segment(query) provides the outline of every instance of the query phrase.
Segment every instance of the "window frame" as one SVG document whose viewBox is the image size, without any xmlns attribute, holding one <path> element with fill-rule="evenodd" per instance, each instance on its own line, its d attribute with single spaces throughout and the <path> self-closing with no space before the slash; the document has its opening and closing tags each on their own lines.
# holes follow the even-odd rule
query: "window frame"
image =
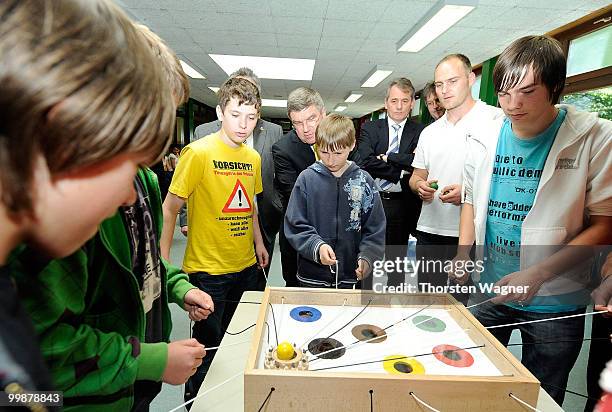
<svg viewBox="0 0 612 412">
<path fill-rule="evenodd" d="M 547 33 L 550 36 L 558 40 L 561 44 L 566 58 L 568 57 L 569 47 L 571 41 L 585 35 L 612 25 L 612 4 L 573 22 Z M 564 89 L 561 98 L 565 95 L 579 92 L 602 88 L 612 85 L 612 65 L 599 69 L 567 77 Z"/>
</svg>

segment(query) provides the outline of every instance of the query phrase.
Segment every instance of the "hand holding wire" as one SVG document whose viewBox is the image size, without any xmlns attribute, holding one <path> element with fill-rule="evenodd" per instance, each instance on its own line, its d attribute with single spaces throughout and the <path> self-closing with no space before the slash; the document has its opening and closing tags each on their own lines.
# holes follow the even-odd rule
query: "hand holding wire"
<svg viewBox="0 0 612 412">
<path fill-rule="evenodd" d="M 336 257 L 335 253 L 331 247 L 327 244 L 322 244 L 319 249 L 319 257 L 321 264 L 328 265 L 335 265 L 336 263 Z"/>
</svg>

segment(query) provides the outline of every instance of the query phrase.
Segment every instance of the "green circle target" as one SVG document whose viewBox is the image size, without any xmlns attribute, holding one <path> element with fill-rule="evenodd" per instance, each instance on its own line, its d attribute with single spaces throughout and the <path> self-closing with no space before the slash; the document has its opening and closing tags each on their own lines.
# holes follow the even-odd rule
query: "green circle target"
<svg viewBox="0 0 612 412">
<path fill-rule="evenodd" d="M 442 332 L 446 329 L 446 325 L 443 321 L 438 318 L 430 316 L 422 315 L 420 316 L 416 316 L 412 321 L 415 326 L 420 329 L 425 331 L 432 332 Z"/>
</svg>

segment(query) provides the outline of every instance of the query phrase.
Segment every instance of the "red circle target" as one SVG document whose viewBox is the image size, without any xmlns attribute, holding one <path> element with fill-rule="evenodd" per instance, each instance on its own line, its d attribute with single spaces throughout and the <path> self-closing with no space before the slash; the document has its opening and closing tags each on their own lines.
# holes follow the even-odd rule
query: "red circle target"
<svg viewBox="0 0 612 412">
<path fill-rule="evenodd" d="M 465 350 L 453 345 L 445 344 L 440 345 L 436 346 L 431 350 L 436 359 L 448 365 L 455 367 L 469 367 L 473 365 L 474 359 L 470 353 Z"/>
</svg>

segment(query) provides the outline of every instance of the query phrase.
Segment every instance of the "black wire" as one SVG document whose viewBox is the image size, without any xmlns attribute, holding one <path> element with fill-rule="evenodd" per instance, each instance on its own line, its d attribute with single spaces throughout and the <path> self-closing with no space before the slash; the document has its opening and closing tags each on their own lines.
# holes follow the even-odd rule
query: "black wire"
<svg viewBox="0 0 612 412">
<path fill-rule="evenodd" d="M 439 353 L 444 353 L 453 352 L 461 350 L 466 350 L 480 348 L 485 347 L 485 344 L 469 347 L 453 349 L 431 352 L 424 353 L 416 355 L 405 356 L 397 357 L 386 359 L 371 361 L 362 362 L 350 364 L 340 365 L 331 366 L 322 368 L 314 369 L 310 369 L 310 371 L 318 371 L 345 367 L 362 365 L 367 364 L 389 361 L 426 356 Z"/>
<path fill-rule="evenodd" d="M 543 382 L 542 382 L 540 382 L 541 386 L 548 386 L 552 387 L 556 389 L 559 389 L 571 394 L 587 399 L 597 401 L 600 399 L 591 397 L 585 395 L 563 388 L 547 383 Z"/>
<path fill-rule="evenodd" d="M 226 330 L 225 333 L 226 334 L 236 336 L 234 335 L 238 335 L 250 329 L 255 326 L 257 325 L 255 324 L 253 324 L 238 332 L 233 333 Z"/>
<path fill-rule="evenodd" d="M 276 325 L 275 316 L 272 304 L 269 301 L 268 304 L 270 307 L 271 312 L 272 316 L 274 329 L 275 333 L 276 341 L 277 347 L 279 343 L 278 340 L 278 336 L 277 329 Z"/>
<path fill-rule="evenodd" d="M 264 322 L 266 326 L 267 337 L 266 342 L 267 342 L 267 346 L 269 346 L 269 329 L 270 329 L 269 325 L 267 321 Z"/>
<path fill-rule="evenodd" d="M 371 389 L 369 390 L 370 398 L 370 412 L 373 412 L 373 390 Z"/>
<path fill-rule="evenodd" d="M 326 339 L 328 339 L 343 329 L 351 323 L 364 312 L 371 303 L 373 300 L 371 297 L 368 302 L 362 309 L 359 313 L 348 322 L 342 326 L 337 330 L 328 336 L 327 337 Z"/>
<path fill-rule="evenodd" d="M 263 408 L 266 404 L 270 398 L 272 394 L 272 392 L 276 389 L 273 387 L 272 386 L 268 395 L 263 402 L 258 410 L 258 412 L 261 412 Z"/>
</svg>

